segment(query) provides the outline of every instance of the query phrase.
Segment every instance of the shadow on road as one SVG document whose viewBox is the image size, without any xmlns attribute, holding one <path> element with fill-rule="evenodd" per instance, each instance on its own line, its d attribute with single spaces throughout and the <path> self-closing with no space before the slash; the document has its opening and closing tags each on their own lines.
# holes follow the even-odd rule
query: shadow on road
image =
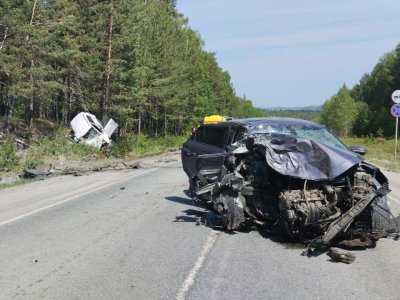
<svg viewBox="0 0 400 300">
<path fill-rule="evenodd" d="M 199 203 L 195 202 L 189 197 L 188 192 L 189 191 L 184 191 L 187 196 L 188 194 L 188 198 L 181 197 L 177 196 L 168 196 L 164 198 L 166 200 L 177 203 L 191 206 L 194 208 L 199 208 L 197 209 L 187 209 L 182 211 L 183 214 L 179 216 L 176 216 L 176 220 L 172 221 L 175 222 L 184 222 L 197 223 L 199 226 L 204 219 L 207 212 L 205 211 L 203 206 Z"/>
<path fill-rule="evenodd" d="M 193 202 L 190 198 L 185 198 L 177 196 L 168 196 L 164 198 L 169 201 L 178 203 L 193 206 L 195 206 Z"/>
</svg>

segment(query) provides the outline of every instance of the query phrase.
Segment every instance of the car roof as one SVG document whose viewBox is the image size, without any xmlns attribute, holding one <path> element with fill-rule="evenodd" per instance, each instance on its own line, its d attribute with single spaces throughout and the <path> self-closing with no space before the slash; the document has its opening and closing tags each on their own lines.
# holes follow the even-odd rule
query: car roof
<svg viewBox="0 0 400 300">
<path fill-rule="evenodd" d="M 315 127 L 319 127 L 323 128 L 324 126 L 313 122 L 301 119 L 281 117 L 265 117 L 263 118 L 248 118 L 232 120 L 225 122 L 214 124 L 208 124 L 205 126 L 242 126 L 249 127 L 256 126 L 262 124 L 275 124 L 296 125 L 311 126 Z"/>
</svg>

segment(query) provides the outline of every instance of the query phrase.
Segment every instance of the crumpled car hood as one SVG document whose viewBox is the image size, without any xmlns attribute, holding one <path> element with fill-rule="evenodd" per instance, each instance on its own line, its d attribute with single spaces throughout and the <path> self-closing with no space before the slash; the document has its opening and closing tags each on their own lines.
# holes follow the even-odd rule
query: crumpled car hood
<svg viewBox="0 0 400 300">
<path fill-rule="evenodd" d="M 307 138 L 297 137 L 287 135 L 271 133 L 273 134 L 257 134 L 250 143 L 250 148 L 260 147 L 265 149 L 265 154 L 268 165 L 280 174 L 302 179 L 318 181 L 332 180 L 345 172 L 349 169 L 363 161 L 363 158 L 359 155 L 346 150 L 331 146 L 326 145 Z"/>
</svg>

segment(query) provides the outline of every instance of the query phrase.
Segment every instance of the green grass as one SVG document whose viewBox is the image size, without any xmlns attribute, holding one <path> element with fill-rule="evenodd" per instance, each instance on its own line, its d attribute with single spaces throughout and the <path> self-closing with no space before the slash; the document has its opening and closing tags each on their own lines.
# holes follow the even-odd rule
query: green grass
<svg viewBox="0 0 400 300">
<path fill-rule="evenodd" d="M 400 149 L 399 144 L 397 150 L 397 160 L 394 159 L 394 153 L 395 139 L 389 139 L 374 137 L 357 138 L 353 137 L 346 137 L 340 139 L 348 146 L 357 145 L 366 147 L 367 151 L 365 158 L 372 163 L 376 164 L 384 169 L 396 172 L 400 172 Z"/>
<path fill-rule="evenodd" d="M 118 139 L 112 147 L 108 149 L 99 149 L 82 143 L 78 143 L 68 138 L 68 134 L 63 127 L 58 130 L 54 130 L 48 137 L 42 136 L 31 142 L 29 148 L 24 150 L 17 150 L 17 146 L 12 138 L 7 139 L 5 143 L 0 144 L 0 177 L 9 178 L 21 173 L 24 168 L 43 170 L 47 170 L 51 164 L 52 168 L 59 171 L 64 170 L 88 170 L 99 167 L 105 167 L 119 163 L 125 160 L 131 160 L 143 157 L 160 154 L 167 151 L 176 149 L 181 146 L 187 138 L 186 136 L 172 136 L 157 138 L 153 138 L 143 135 L 140 138 L 135 135 L 129 135 L 123 138 Z M 22 179 L 0 185 L 0 189 L 8 188 L 28 183 L 34 181 L 31 179 Z M 90 156 L 96 159 L 85 159 Z"/>
<path fill-rule="evenodd" d="M 102 151 L 96 148 L 80 143 L 78 143 L 67 138 L 64 130 L 62 129 L 51 136 L 42 138 L 37 141 L 31 143 L 29 148 L 21 153 L 22 158 L 20 168 L 35 168 L 42 167 L 50 159 L 62 156 L 70 160 L 78 160 L 83 157 L 90 155 L 94 155 L 99 156 L 104 155 Z"/>
<path fill-rule="evenodd" d="M 181 146 L 188 137 L 182 136 L 172 136 L 157 138 L 150 138 L 147 136 L 143 135 L 139 138 L 138 136 L 134 135 L 130 135 L 117 141 L 114 146 L 110 149 L 109 156 L 114 156 L 114 157 L 134 159 L 135 158 L 159 154 L 164 152 L 170 149 L 175 149 Z"/>
<path fill-rule="evenodd" d="M 27 179 L 21 178 L 23 179 L 13 181 L 8 183 L 0 184 L 0 190 L 1 190 L 14 187 L 17 186 L 23 185 L 32 182 L 36 180 L 34 179 Z"/>
<path fill-rule="evenodd" d="M 12 172 L 16 173 L 21 172 L 23 168 L 36 169 L 47 169 L 51 163 L 55 167 L 63 168 L 73 165 L 79 167 L 84 157 L 93 156 L 99 165 L 107 164 L 107 162 L 113 163 L 126 159 L 133 159 L 162 153 L 171 149 L 176 149 L 181 146 L 187 137 L 183 136 L 173 136 L 153 138 L 143 135 L 140 138 L 135 135 L 128 135 L 123 138 L 116 140 L 115 144 L 108 149 L 99 149 L 82 143 L 78 143 L 68 138 L 68 133 L 62 126 L 53 131 L 47 136 L 43 136 L 31 141 L 29 148 L 25 150 L 17 150 L 17 146 L 12 138 L 8 138 L 3 144 L 0 144 L 0 175 L 5 173 Z M 94 164 L 94 161 L 89 164 Z"/>
<path fill-rule="evenodd" d="M 15 141 L 11 138 L 7 137 L 5 140 L 1 145 L 0 143 L 0 171 L 8 172 L 17 169 L 20 161 L 20 157 L 17 154 L 17 147 Z"/>
</svg>

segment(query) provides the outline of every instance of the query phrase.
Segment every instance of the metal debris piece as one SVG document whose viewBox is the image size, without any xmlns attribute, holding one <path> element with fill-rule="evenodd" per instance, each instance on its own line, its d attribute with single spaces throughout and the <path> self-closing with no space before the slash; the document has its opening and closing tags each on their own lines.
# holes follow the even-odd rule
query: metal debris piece
<svg viewBox="0 0 400 300">
<path fill-rule="evenodd" d="M 341 240 L 338 244 L 339 247 L 346 249 L 359 249 L 374 248 L 376 245 L 376 241 L 371 239 L 367 237 L 363 237 L 365 238 L 359 238 L 351 240 Z"/>
<path fill-rule="evenodd" d="M 133 169 L 138 169 L 142 167 L 140 163 L 138 162 L 136 162 L 130 165 L 129 166 Z"/>
<path fill-rule="evenodd" d="M 339 248 L 331 247 L 328 253 L 328 257 L 329 256 L 334 260 L 336 261 L 345 263 L 350 264 L 354 262 L 356 257 L 353 253 L 346 251 L 343 250 Z"/>
<path fill-rule="evenodd" d="M 26 178 L 32 178 L 49 176 L 53 174 L 54 172 L 51 165 L 47 171 L 44 171 L 33 169 L 24 168 L 23 173 L 23 177 Z"/>
<path fill-rule="evenodd" d="M 164 161 L 164 163 L 167 163 L 179 161 L 177 159 L 165 158 Z"/>
<path fill-rule="evenodd" d="M 16 138 L 14 139 L 15 141 L 21 149 L 25 149 L 29 147 L 29 144 L 20 138 Z"/>
</svg>

